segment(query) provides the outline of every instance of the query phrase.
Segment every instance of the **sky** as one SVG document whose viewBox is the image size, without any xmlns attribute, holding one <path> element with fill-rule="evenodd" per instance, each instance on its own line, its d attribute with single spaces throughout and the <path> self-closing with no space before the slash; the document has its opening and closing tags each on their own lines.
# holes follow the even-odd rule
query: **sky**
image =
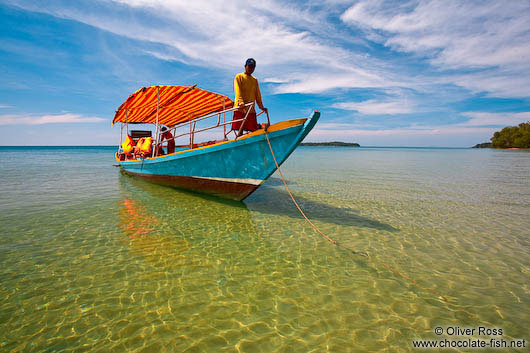
<svg viewBox="0 0 530 353">
<path fill-rule="evenodd" d="M 0 145 L 118 145 L 120 137 L 119 125 L 111 126 L 114 112 L 127 97 L 139 88 L 158 84 L 193 85 L 233 97 L 233 77 L 243 69 L 246 58 L 253 57 L 258 61 L 254 75 L 259 80 L 264 104 L 269 110 L 272 122 L 309 116 L 314 109 L 321 111 L 321 118 L 305 141 L 335 141 L 356 142 L 364 146 L 404 146 L 467 147 L 488 141 L 495 131 L 530 120 L 530 1 L 453 0 L 399 1 L 368 0 L 352 1 L 330 0 L 308 1 L 172 0 L 46 0 L 0 0 Z"/>
</svg>

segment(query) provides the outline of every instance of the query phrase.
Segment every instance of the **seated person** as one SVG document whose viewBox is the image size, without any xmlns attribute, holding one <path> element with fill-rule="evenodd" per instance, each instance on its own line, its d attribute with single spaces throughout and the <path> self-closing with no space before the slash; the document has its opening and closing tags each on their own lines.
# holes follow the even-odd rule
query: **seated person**
<svg viewBox="0 0 530 353">
<path fill-rule="evenodd" d="M 161 130 L 162 133 L 161 138 L 161 142 L 166 141 L 167 141 L 167 153 L 170 154 L 175 152 L 175 141 L 170 131 L 164 125 Z"/>
</svg>

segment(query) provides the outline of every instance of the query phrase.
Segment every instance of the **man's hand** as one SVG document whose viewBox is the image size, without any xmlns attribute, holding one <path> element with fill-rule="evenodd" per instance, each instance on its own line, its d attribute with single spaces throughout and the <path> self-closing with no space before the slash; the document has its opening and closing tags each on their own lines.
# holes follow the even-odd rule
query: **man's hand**
<svg viewBox="0 0 530 353">
<path fill-rule="evenodd" d="M 264 107 L 259 108 L 266 113 L 268 113 L 268 109 Z"/>
</svg>

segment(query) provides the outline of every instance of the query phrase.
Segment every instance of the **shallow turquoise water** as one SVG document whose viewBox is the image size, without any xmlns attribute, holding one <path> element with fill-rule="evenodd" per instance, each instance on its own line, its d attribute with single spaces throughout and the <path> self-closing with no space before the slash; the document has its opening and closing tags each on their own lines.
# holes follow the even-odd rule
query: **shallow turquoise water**
<svg viewBox="0 0 530 353">
<path fill-rule="evenodd" d="M 277 174 L 241 204 L 153 185 L 122 174 L 113 165 L 114 148 L 2 148 L 0 195 L 0 351 L 94 351 L 285 352 L 414 351 L 413 339 L 458 339 L 447 335 L 434 336 L 434 327 L 502 327 L 504 340 L 525 339 L 528 348 L 530 316 L 530 152 L 460 149 L 339 148 L 299 147 L 282 168 L 292 191 L 306 213 L 322 231 L 350 248 L 369 253 L 371 260 L 332 246 L 314 232 L 293 206 Z M 474 335 L 475 339 L 488 340 L 493 337 Z M 407 277 L 396 275 L 388 266 Z"/>
</svg>

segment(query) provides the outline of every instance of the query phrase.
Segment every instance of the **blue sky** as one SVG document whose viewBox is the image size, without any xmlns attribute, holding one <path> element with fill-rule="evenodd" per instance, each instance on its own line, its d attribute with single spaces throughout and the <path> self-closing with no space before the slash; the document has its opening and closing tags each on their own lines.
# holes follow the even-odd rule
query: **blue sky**
<svg viewBox="0 0 530 353">
<path fill-rule="evenodd" d="M 233 97 L 233 77 L 242 70 L 246 57 L 257 59 L 255 75 L 259 79 L 265 106 L 269 108 L 273 122 L 308 116 L 313 109 L 321 110 L 323 116 L 306 141 L 347 141 L 369 146 L 468 146 L 487 141 L 496 129 L 530 120 L 530 3 L 526 1 L 355 1 L 326 0 L 298 2 L 265 0 L 253 3 L 242 1 L 85 0 L 68 1 L 0 0 L 0 113 L 1 145 L 113 145 L 119 142 L 119 126 L 110 127 L 114 111 L 131 93 L 140 87 L 159 84 L 194 85 Z"/>
</svg>

